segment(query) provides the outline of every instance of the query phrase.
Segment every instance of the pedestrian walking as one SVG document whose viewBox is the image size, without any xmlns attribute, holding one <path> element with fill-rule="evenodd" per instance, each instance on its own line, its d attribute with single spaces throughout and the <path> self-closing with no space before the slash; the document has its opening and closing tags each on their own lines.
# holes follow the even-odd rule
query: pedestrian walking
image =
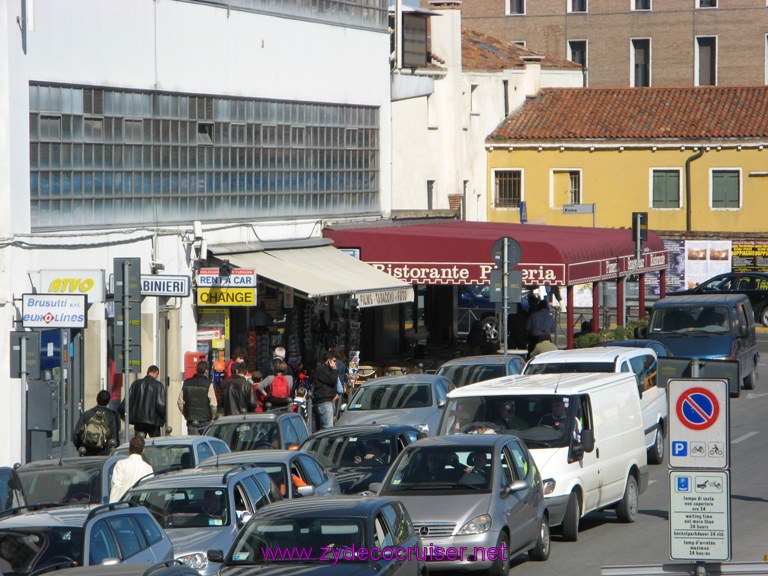
<svg viewBox="0 0 768 576">
<path fill-rule="evenodd" d="M 130 439 L 129 444 L 129 456 L 117 462 L 113 469 L 109 499 L 110 503 L 119 501 L 128 490 L 140 479 L 154 473 L 152 466 L 144 460 L 143 455 L 145 445 L 145 441 L 143 437 L 137 435 Z"/>
<path fill-rule="evenodd" d="M 314 408 L 316 415 L 316 425 L 317 429 L 324 429 L 332 427 L 334 423 L 334 411 L 335 403 L 338 398 L 337 390 L 338 382 L 338 374 L 336 368 L 336 358 L 329 352 L 325 352 L 321 361 L 316 367 L 313 374 L 313 396 Z"/>
<path fill-rule="evenodd" d="M 199 361 L 196 366 L 196 374 L 184 380 L 177 402 L 179 408 L 186 420 L 188 433 L 192 435 L 200 435 L 216 416 L 217 410 L 217 400 L 213 385 L 208 376 L 209 364 L 205 361 Z"/>
<path fill-rule="evenodd" d="M 265 378 L 276 373 L 275 369 L 278 362 L 286 362 L 287 368 L 284 375 L 293 377 L 294 373 L 290 365 L 286 361 L 286 352 L 285 347 L 279 346 L 274 349 L 273 356 L 269 364 L 263 367 L 261 371 L 264 377 Z"/>
<path fill-rule="evenodd" d="M 223 394 L 223 402 L 225 415 L 237 415 L 254 411 L 257 405 L 256 398 L 251 380 L 245 378 L 244 374 L 247 372 L 247 366 L 245 362 L 240 362 L 233 365 L 233 376 L 226 381 L 226 387 Z"/>
<path fill-rule="evenodd" d="M 161 428 L 166 422 L 166 393 L 164 385 L 157 379 L 160 371 L 157 366 L 151 365 L 144 377 L 133 382 L 129 390 L 129 424 L 133 424 L 136 435 L 141 432 L 148 436 L 153 437 L 159 436 Z M 125 399 L 120 406 L 120 415 L 125 419 Z"/>
<path fill-rule="evenodd" d="M 73 431 L 73 442 L 76 448 L 85 456 L 102 455 L 108 455 L 117 443 L 119 436 L 116 414 L 108 407 L 112 394 L 106 390 L 100 390 L 96 397 L 96 406 L 88 410 L 81 415 Z"/>
</svg>

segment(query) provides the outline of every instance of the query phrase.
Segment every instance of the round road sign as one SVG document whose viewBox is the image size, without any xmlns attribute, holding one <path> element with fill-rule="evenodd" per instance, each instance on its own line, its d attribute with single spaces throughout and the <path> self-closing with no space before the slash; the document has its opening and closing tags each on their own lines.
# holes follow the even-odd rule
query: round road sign
<svg viewBox="0 0 768 576">
<path fill-rule="evenodd" d="M 679 396 L 676 407 L 676 412 L 679 419 L 683 426 L 693 430 L 704 430 L 710 427 L 717 421 L 720 410 L 718 399 L 710 390 L 700 387 L 696 387 L 686 390 Z"/>
</svg>

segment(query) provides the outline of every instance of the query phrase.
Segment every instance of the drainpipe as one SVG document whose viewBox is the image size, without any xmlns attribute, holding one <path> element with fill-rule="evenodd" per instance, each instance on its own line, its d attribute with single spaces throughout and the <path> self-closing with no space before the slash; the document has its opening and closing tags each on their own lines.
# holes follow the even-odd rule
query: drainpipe
<svg viewBox="0 0 768 576">
<path fill-rule="evenodd" d="M 692 214 L 691 205 L 691 189 L 690 166 L 691 163 L 701 157 L 704 153 L 703 148 L 699 148 L 696 153 L 687 158 L 685 162 L 685 191 L 686 213 L 686 232 L 691 232 L 691 218 Z"/>
</svg>

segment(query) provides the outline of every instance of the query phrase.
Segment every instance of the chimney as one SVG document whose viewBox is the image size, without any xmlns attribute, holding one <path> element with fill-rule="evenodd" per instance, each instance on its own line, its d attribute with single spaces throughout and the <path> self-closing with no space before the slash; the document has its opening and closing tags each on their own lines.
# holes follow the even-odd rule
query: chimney
<svg viewBox="0 0 768 576">
<path fill-rule="evenodd" d="M 535 97 L 539 94 L 541 87 L 541 61 L 543 60 L 543 56 L 537 55 L 527 55 L 522 57 L 525 69 L 524 88 L 524 93 L 526 98 L 531 98 Z"/>
</svg>

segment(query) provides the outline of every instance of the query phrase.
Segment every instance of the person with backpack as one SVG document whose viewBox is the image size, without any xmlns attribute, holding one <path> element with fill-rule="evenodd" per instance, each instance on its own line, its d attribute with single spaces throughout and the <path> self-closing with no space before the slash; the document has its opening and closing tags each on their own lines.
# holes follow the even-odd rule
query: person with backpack
<svg viewBox="0 0 768 576">
<path fill-rule="evenodd" d="M 83 413 L 73 431 L 73 442 L 78 451 L 87 456 L 98 455 L 108 455 L 119 440 L 116 414 L 107 407 L 112 397 L 108 390 L 100 390 L 96 397 L 96 406 Z"/>
<path fill-rule="evenodd" d="M 273 407 L 289 405 L 292 401 L 294 380 L 292 376 L 287 374 L 288 367 L 286 362 L 280 360 L 275 363 L 274 367 L 275 373 L 263 379 L 259 384 L 259 391 L 267 394 L 267 401 L 271 403 Z"/>
</svg>

